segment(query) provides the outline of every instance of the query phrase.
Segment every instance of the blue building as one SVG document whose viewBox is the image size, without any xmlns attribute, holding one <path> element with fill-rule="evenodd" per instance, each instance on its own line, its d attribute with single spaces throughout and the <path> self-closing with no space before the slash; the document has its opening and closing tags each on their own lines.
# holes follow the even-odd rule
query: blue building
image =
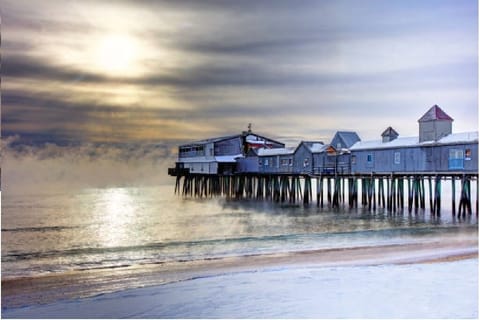
<svg viewBox="0 0 480 320">
<path fill-rule="evenodd" d="M 412 173 L 421 172 L 478 172 L 478 132 L 452 133 L 452 125 L 453 119 L 449 116 L 439 107 L 435 105 L 426 112 L 419 120 L 419 136 L 413 137 L 401 137 L 391 126 L 382 133 L 382 139 L 370 141 L 359 141 L 350 148 L 351 154 L 351 173 L 379 173 L 402 172 Z"/>
</svg>

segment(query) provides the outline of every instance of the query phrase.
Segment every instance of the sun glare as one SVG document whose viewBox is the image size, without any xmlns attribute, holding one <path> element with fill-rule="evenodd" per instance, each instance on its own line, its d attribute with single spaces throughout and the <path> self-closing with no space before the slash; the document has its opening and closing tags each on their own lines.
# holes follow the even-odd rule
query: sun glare
<svg viewBox="0 0 480 320">
<path fill-rule="evenodd" d="M 110 74 L 119 75 L 130 74 L 135 71 L 136 47 L 135 41 L 126 35 L 109 35 L 99 41 L 95 58 L 95 63 L 98 69 Z"/>
</svg>

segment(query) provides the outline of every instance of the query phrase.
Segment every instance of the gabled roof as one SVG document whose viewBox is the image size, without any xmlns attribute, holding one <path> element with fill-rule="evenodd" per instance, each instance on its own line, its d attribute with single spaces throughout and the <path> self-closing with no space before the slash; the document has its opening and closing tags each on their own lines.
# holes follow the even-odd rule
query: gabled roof
<svg viewBox="0 0 480 320">
<path fill-rule="evenodd" d="M 296 153 L 296 151 L 302 144 L 306 146 L 308 150 L 312 153 L 318 153 L 323 152 L 326 148 L 325 144 L 321 141 L 301 141 L 300 143 L 295 150 Z"/>
<path fill-rule="evenodd" d="M 452 118 L 441 109 L 438 105 L 433 105 L 418 121 L 418 122 L 422 122 L 438 120 L 446 120 L 453 121 L 453 118 Z"/>
<path fill-rule="evenodd" d="M 357 133 L 352 131 L 337 131 L 334 137 L 334 138 L 338 136 L 343 142 L 347 148 L 351 146 L 357 142 L 361 140 L 360 139 Z"/>
<path fill-rule="evenodd" d="M 399 136 L 398 132 L 396 132 L 390 125 L 382 134 L 381 136 L 383 137 L 386 136 L 397 136 L 397 137 Z"/>
<path fill-rule="evenodd" d="M 256 133 L 250 132 L 246 132 L 245 134 L 244 132 L 245 137 L 249 137 L 247 136 L 252 135 L 260 138 L 266 140 L 271 141 L 271 142 L 285 146 L 286 145 L 282 142 L 260 135 Z"/>
<path fill-rule="evenodd" d="M 182 147 L 194 145 L 202 145 L 210 143 L 214 143 L 226 140 L 237 138 L 244 136 L 250 136 L 248 135 L 256 136 L 262 139 L 284 146 L 285 144 L 281 142 L 262 136 L 252 132 L 245 132 L 245 133 L 227 136 L 218 137 L 214 138 L 210 138 L 202 140 L 195 141 L 185 144 L 179 146 Z"/>
<path fill-rule="evenodd" d="M 236 134 L 238 135 L 233 135 L 220 137 L 212 138 L 201 140 L 191 142 L 180 146 L 181 147 L 193 145 L 201 145 L 211 143 L 218 142 L 231 139 L 240 137 L 242 135 Z"/>
</svg>

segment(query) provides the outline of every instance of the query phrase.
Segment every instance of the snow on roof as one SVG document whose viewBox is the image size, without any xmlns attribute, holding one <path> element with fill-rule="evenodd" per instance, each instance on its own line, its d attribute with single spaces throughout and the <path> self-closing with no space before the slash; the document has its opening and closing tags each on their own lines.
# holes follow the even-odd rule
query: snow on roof
<svg viewBox="0 0 480 320">
<path fill-rule="evenodd" d="M 411 147 L 424 145 L 439 144 L 448 144 L 468 142 L 478 142 L 478 132 L 468 132 L 464 133 L 459 133 L 451 134 L 437 141 L 426 141 L 419 143 L 419 137 L 401 137 L 391 141 L 387 142 L 382 142 L 382 140 L 359 141 L 352 146 L 349 150 L 377 149 L 381 149 L 403 147 Z"/>
<path fill-rule="evenodd" d="M 322 143 L 313 143 L 309 148 L 312 153 L 317 153 L 322 152 L 326 150 L 328 146 L 327 146 Z"/>
<path fill-rule="evenodd" d="M 302 141 L 297 148 L 301 145 L 303 144 L 304 145 L 308 148 L 310 152 L 315 153 L 321 152 L 325 150 L 326 147 L 322 141 Z"/>
<path fill-rule="evenodd" d="M 453 121 L 453 119 L 441 109 L 438 105 L 434 105 L 417 121 L 420 122 L 430 121 L 437 120 L 448 120 Z"/>
<path fill-rule="evenodd" d="M 265 149 L 263 148 L 257 149 L 257 152 L 258 156 L 267 156 L 282 155 L 293 154 L 295 150 L 295 148 L 288 147 L 290 148 L 281 148 Z"/>
<path fill-rule="evenodd" d="M 215 160 L 218 162 L 225 162 L 232 163 L 236 162 L 236 159 L 241 158 L 243 158 L 243 155 L 241 154 L 236 154 L 238 155 L 233 155 L 219 156 L 215 156 Z"/>
<path fill-rule="evenodd" d="M 478 142 L 478 131 L 474 131 L 476 132 L 468 132 L 451 134 L 447 136 L 440 139 L 439 139 L 438 143 L 450 144 L 450 143 L 471 142 Z"/>
<path fill-rule="evenodd" d="M 259 140 L 249 139 L 247 138 L 246 142 L 252 144 L 267 144 L 267 141 L 263 140 Z"/>
<path fill-rule="evenodd" d="M 416 137 L 401 137 L 394 140 L 387 142 L 382 142 L 382 140 L 359 141 L 354 144 L 350 149 L 351 150 L 374 149 L 390 148 L 399 147 L 405 147 L 417 145 L 420 138 Z"/>
</svg>

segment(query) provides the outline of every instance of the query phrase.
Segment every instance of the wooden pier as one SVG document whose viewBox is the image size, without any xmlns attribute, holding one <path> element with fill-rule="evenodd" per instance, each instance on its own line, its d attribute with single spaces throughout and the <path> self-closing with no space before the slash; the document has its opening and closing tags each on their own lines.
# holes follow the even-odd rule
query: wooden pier
<svg viewBox="0 0 480 320">
<path fill-rule="evenodd" d="M 432 215 L 440 216 L 442 204 L 442 181 L 451 181 L 451 208 L 452 214 L 462 218 L 473 213 L 472 188 L 472 182 L 476 182 L 475 211 L 478 217 L 478 173 L 439 173 L 339 174 L 312 175 L 308 174 L 273 174 L 249 173 L 225 175 L 199 174 L 193 174 L 182 171 L 170 174 L 176 176 L 175 193 L 187 197 L 203 197 L 223 196 L 229 199 L 249 199 L 266 200 L 281 203 L 310 205 L 316 202 L 316 206 L 321 208 L 326 207 L 334 209 L 343 207 L 351 209 L 360 207 L 374 211 L 381 208 L 390 213 L 398 213 L 408 209 L 408 213 L 427 210 L 427 185 L 428 191 L 429 209 Z M 459 185 L 459 197 L 455 193 Z M 456 198 L 459 198 L 458 209 L 456 205 Z"/>
</svg>

